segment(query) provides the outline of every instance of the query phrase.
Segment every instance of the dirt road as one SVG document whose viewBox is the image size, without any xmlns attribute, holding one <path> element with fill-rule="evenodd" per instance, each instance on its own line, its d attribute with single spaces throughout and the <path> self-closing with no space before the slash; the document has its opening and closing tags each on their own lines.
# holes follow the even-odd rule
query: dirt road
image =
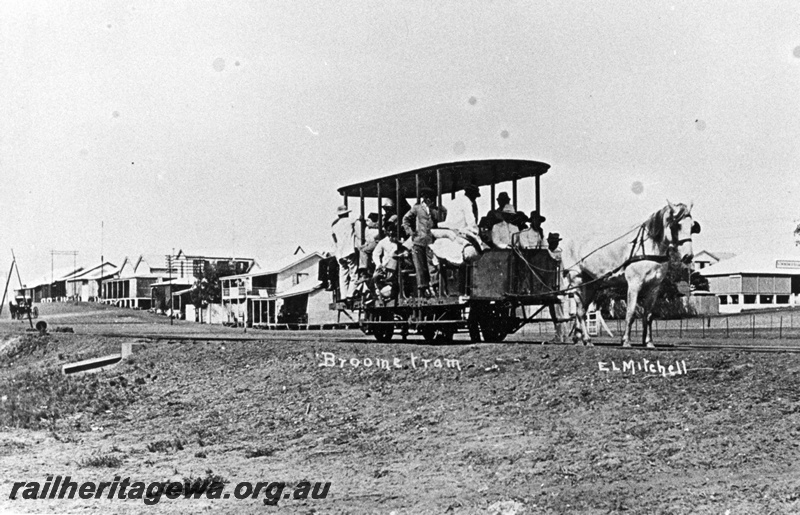
<svg viewBox="0 0 800 515">
<path fill-rule="evenodd" d="M 23 323 L 0 321 L 0 341 L 7 342 L 0 356 L 0 512 L 61 513 L 258 513 L 277 510 L 288 513 L 770 513 L 800 513 L 800 354 L 678 351 L 658 354 L 649 351 L 536 345 L 524 342 L 436 347 L 412 343 L 380 345 L 355 332 L 292 333 L 254 332 L 182 323 L 170 326 L 167 320 L 143 312 L 78 305 L 41 305 L 41 318 L 53 321 L 48 336 L 25 332 Z M 198 483 L 204 479 L 221 480 L 228 498 L 168 499 L 165 494 L 110 500 L 105 492 L 89 499 L 24 499 L 22 493 L 59 475 L 78 482 L 156 482 Z M 59 372 L 62 363 L 118 352 L 121 341 L 133 342 L 135 353 L 116 368 L 97 374 L 64 378 Z M 292 498 L 305 482 L 331 483 L 325 499 Z M 177 334 L 258 338 L 248 341 L 180 341 Z M 265 504 L 267 487 L 274 482 L 288 483 L 276 508 Z M 257 498 L 236 499 L 247 490 L 242 483 L 266 482 Z M 135 336 L 171 332 L 177 339 L 158 342 Z M 17 488 L 17 500 L 8 499 L 16 482 L 27 482 Z M 54 332 L 63 326 L 76 332 Z"/>
</svg>

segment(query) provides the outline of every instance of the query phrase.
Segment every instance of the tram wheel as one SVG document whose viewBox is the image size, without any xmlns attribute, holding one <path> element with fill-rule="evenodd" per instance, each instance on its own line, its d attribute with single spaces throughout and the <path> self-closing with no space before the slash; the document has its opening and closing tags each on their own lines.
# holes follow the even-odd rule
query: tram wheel
<svg viewBox="0 0 800 515">
<path fill-rule="evenodd" d="M 385 325 L 381 324 L 380 326 L 376 327 L 373 331 L 375 338 L 378 342 L 385 343 L 391 341 L 394 333 L 394 325 L 389 324 Z"/>
<path fill-rule="evenodd" d="M 484 322 L 481 326 L 482 332 L 483 337 L 486 342 L 500 342 L 504 340 L 508 333 L 504 331 L 498 327 L 496 327 L 494 323 L 489 322 L 489 323 Z"/>
</svg>

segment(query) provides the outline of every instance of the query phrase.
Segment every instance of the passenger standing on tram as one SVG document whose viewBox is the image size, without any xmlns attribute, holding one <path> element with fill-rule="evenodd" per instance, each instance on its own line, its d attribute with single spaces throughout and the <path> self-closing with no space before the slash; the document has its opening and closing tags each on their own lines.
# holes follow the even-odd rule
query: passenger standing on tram
<svg viewBox="0 0 800 515">
<path fill-rule="evenodd" d="M 356 220 L 349 216 L 351 211 L 347 206 L 343 205 L 337 208 L 338 218 L 332 223 L 332 235 L 334 243 L 334 253 L 339 266 L 339 282 L 340 300 L 349 301 L 354 295 L 357 277 L 357 260 L 355 244 L 355 226 Z"/>
<path fill-rule="evenodd" d="M 543 248 L 544 244 L 544 238 L 543 231 L 541 224 L 546 221 L 546 217 L 540 215 L 538 211 L 535 210 L 531 212 L 530 221 L 531 227 L 521 231 L 514 235 L 512 244 L 521 248 L 530 249 Z"/>
<path fill-rule="evenodd" d="M 563 303 L 566 302 L 566 297 L 562 295 L 558 295 L 558 304 L 551 304 L 549 307 L 550 314 L 555 328 L 556 341 L 560 343 L 565 343 L 565 338 L 561 321 L 564 317 Z M 561 240 L 559 233 L 549 233 L 547 238 L 548 252 L 558 268 L 559 274 L 559 280 L 555 282 L 560 287 L 561 283 L 560 279 L 563 265 L 562 258 L 562 250 L 558 247 Z"/>
<path fill-rule="evenodd" d="M 433 259 L 433 254 L 429 247 L 433 240 L 432 230 L 442 218 L 442 208 L 437 208 L 435 202 L 435 193 L 431 188 L 423 187 L 420 191 L 420 202 L 412 207 L 403 218 L 402 225 L 406 233 L 411 238 L 412 248 L 412 257 L 415 268 L 418 296 L 431 296 L 431 286 L 437 287 L 438 283 L 438 276 Z"/>
</svg>

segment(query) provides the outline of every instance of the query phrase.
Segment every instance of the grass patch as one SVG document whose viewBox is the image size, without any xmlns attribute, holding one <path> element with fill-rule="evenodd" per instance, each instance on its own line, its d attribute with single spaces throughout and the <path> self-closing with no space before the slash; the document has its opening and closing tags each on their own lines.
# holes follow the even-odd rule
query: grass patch
<svg viewBox="0 0 800 515">
<path fill-rule="evenodd" d="M 208 469 L 205 476 L 199 477 L 184 477 L 183 479 L 184 485 L 188 485 L 187 490 L 191 489 L 195 492 L 205 492 L 211 485 L 215 483 L 219 485 L 230 482 L 229 480 L 217 474 L 213 474 L 213 470 Z"/>
<path fill-rule="evenodd" d="M 269 447 L 261 447 L 246 452 L 245 455 L 246 458 L 252 458 L 265 457 L 272 456 L 276 451 L 276 449 Z"/>
<path fill-rule="evenodd" d="M 86 459 L 80 462 L 80 467 L 91 467 L 119 468 L 123 463 L 123 459 L 117 456 L 107 455 L 98 455 Z"/>
<path fill-rule="evenodd" d="M 99 415 L 107 411 L 125 407 L 136 401 L 137 395 L 132 390 L 115 381 L 108 381 L 104 376 L 88 375 L 73 377 L 64 376 L 58 369 L 26 370 L 10 379 L 0 380 L 0 389 L 4 394 L 4 400 L 0 402 L 0 427 L 5 426 L 29 429 L 49 429 L 55 431 L 57 420 L 78 412 Z"/>
<path fill-rule="evenodd" d="M 150 443 L 147 446 L 147 450 L 150 452 L 174 452 L 179 451 L 184 449 L 186 442 L 178 437 L 173 440 L 161 440 Z"/>
</svg>

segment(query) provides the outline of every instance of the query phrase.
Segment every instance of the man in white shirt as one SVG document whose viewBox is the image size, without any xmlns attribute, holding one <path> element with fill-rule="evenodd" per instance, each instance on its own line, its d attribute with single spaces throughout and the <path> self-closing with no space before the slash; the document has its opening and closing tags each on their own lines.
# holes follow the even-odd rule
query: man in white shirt
<svg viewBox="0 0 800 515">
<path fill-rule="evenodd" d="M 380 240 L 373 251 L 372 258 L 375 265 L 375 272 L 373 276 L 373 281 L 377 292 L 380 297 L 386 286 L 394 286 L 396 279 L 398 243 L 396 224 L 397 220 L 396 216 L 392 215 L 388 220 L 384 228 L 386 236 Z"/>
<path fill-rule="evenodd" d="M 463 196 L 458 196 L 450 203 L 448 207 L 446 220 L 438 226 L 458 231 L 468 229 L 472 229 L 477 230 L 478 209 L 477 209 L 476 198 L 480 197 L 480 192 L 478 187 L 474 184 L 470 184 L 465 187 Z"/>
<path fill-rule="evenodd" d="M 348 300 L 352 298 L 355 290 L 357 277 L 357 261 L 355 245 L 355 226 L 356 220 L 351 218 L 349 215 L 351 211 L 346 206 L 342 205 L 337 208 L 337 212 L 338 218 L 332 223 L 332 235 L 334 243 L 334 254 L 339 265 L 339 290 L 341 299 Z"/>
<path fill-rule="evenodd" d="M 540 225 L 546 220 L 546 217 L 540 215 L 538 211 L 535 210 L 531 212 L 530 221 L 531 227 L 520 232 L 514 236 L 513 245 L 528 249 L 542 248 L 544 245 L 544 239 L 543 230 Z"/>
</svg>

